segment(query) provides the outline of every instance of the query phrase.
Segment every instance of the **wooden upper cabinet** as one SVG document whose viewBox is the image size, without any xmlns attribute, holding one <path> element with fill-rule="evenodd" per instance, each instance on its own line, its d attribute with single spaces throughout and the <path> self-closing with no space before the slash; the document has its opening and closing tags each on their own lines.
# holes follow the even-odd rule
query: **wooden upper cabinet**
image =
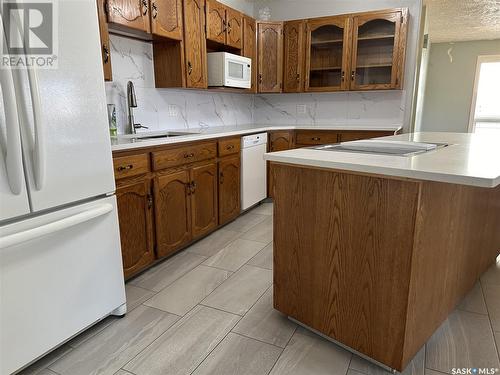
<svg viewBox="0 0 500 375">
<path fill-rule="evenodd" d="M 191 168 L 191 181 L 192 187 L 191 191 L 192 201 L 192 232 L 193 238 L 199 237 L 209 232 L 217 227 L 218 209 L 217 200 L 217 164 L 214 162 L 209 164 Z"/>
<path fill-rule="evenodd" d="M 398 89 L 402 87 L 407 33 L 407 8 L 402 10 L 373 12 L 353 17 L 353 38 L 352 47 L 351 77 L 350 89 L 355 90 L 365 90 Z"/>
<path fill-rule="evenodd" d="M 240 164 L 240 157 L 238 153 L 236 155 L 223 158 L 219 163 L 219 187 L 218 191 L 219 207 L 219 224 L 222 225 L 235 218 L 240 214 Z"/>
<path fill-rule="evenodd" d="M 149 33 L 151 29 L 150 28 L 149 1 L 147 0 L 108 0 L 107 6 L 108 22 L 128 27 L 137 30 Z"/>
<path fill-rule="evenodd" d="M 161 36 L 177 40 L 183 40 L 183 28 L 182 5 L 182 0 L 151 0 L 151 25 L 152 33 L 155 35 Z"/>
<path fill-rule="evenodd" d="M 264 93 L 280 93 L 282 88 L 283 54 L 283 22 L 258 22 L 258 91 Z"/>
<path fill-rule="evenodd" d="M 305 91 L 332 91 L 347 90 L 349 87 L 348 75 L 349 70 L 350 42 L 350 34 L 349 30 L 350 18 L 345 16 L 335 16 L 313 19 L 307 21 L 306 54 L 306 70 Z"/>
<path fill-rule="evenodd" d="M 225 44 L 226 42 L 226 34 L 227 30 L 226 17 L 226 6 L 214 0 L 206 0 L 206 11 L 207 39 L 218 43 Z"/>
<path fill-rule="evenodd" d="M 251 91 L 256 93 L 257 62 L 257 42 L 256 21 L 252 18 L 244 15 L 243 20 L 243 48 L 242 52 L 243 56 L 247 57 L 252 59 L 252 80 L 250 92 Z"/>
<path fill-rule="evenodd" d="M 160 176 L 155 179 L 155 196 L 154 200 L 155 208 L 156 230 L 157 253 L 159 257 L 167 256 L 181 247 L 191 241 L 191 200 L 190 177 L 189 170 L 184 170 L 174 173 Z"/>
<path fill-rule="evenodd" d="M 112 79 L 111 55 L 109 38 L 108 25 L 106 17 L 106 12 L 104 2 L 104 0 L 97 0 L 98 18 L 100 35 L 101 45 L 101 49 L 103 68 L 103 73 L 105 81 L 111 81 Z"/>
<path fill-rule="evenodd" d="M 205 27 L 205 0 L 183 0 L 184 8 L 184 40 L 185 58 L 186 80 L 186 87 L 191 88 L 207 88 L 206 46 Z"/>
<path fill-rule="evenodd" d="M 243 49 L 243 15 L 239 12 L 231 8 L 227 7 L 226 10 L 227 32 L 226 40 L 226 44 L 232 47 L 239 49 Z"/>
<path fill-rule="evenodd" d="M 304 89 L 304 83 L 305 79 L 304 75 L 305 63 L 305 21 L 301 20 L 297 21 L 293 21 L 285 22 L 284 27 L 284 66 L 283 89 L 284 92 L 302 92 Z"/>
<path fill-rule="evenodd" d="M 119 182 L 116 193 L 118 210 L 121 243 L 122 257 L 125 278 L 132 276 L 152 263 L 155 260 L 153 238 L 153 201 L 149 179 L 137 179 L 130 182 Z"/>
</svg>

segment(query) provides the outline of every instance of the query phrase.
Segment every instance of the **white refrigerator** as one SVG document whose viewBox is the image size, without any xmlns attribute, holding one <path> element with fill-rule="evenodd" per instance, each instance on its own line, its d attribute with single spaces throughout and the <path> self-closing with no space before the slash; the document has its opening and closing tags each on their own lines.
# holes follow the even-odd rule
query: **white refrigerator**
<svg viewBox="0 0 500 375">
<path fill-rule="evenodd" d="M 107 123 L 106 102 L 102 70 L 96 0 L 59 0 L 57 20 L 58 67 L 54 69 L 0 69 L 0 341 L 0 375 L 14 373 L 108 315 L 123 315 L 126 311 L 126 304 L 111 150 Z M 5 39 L 3 22 L 0 31 Z"/>
</svg>

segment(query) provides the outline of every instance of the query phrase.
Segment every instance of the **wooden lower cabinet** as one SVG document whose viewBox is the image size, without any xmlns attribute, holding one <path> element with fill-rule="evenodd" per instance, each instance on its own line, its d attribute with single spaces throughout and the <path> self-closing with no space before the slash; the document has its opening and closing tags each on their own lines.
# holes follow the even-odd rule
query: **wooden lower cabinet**
<svg viewBox="0 0 500 375">
<path fill-rule="evenodd" d="M 122 255 L 124 273 L 125 279 L 141 271 L 151 264 L 155 258 L 154 252 L 153 231 L 153 201 L 151 189 L 151 180 L 141 178 L 122 181 L 117 183 L 116 195 L 117 199 Z"/>
<path fill-rule="evenodd" d="M 241 160 L 239 154 L 238 155 L 226 157 L 220 160 L 219 165 L 219 187 L 218 191 L 219 207 L 219 224 L 222 225 L 237 217 L 241 213 L 240 196 L 240 188 Z"/>
<path fill-rule="evenodd" d="M 217 227 L 218 209 L 217 200 L 217 162 L 191 168 L 190 172 L 191 178 L 191 201 L 192 223 L 192 237 L 197 238 L 211 231 Z"/>
<path fill-rule="evenodd" d="M 155 180 L 155 195 L 154 199 L 155 209 L 157 251 L 158 257 L 163 257 L 169 255 L 186 244 L 191 241 L 191 216 L 192 212 L 191 207 L 191 191 L 190 182 L 191 182 L 189 170 L 183 170 L 174 173 L 157 176 Z"/>
</svg>

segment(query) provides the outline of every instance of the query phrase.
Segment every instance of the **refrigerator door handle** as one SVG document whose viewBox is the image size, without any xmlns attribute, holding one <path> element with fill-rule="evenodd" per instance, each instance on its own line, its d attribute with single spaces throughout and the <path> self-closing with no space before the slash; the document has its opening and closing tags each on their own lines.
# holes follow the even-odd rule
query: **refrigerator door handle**
<svg viewBox="0 0 500 375">
<path fill-rule="evenodd" d="M 39 238 L 40 237 L 64 230 L 71 227 L 91 220 L 104 215 L 112 211 L 113 211 L 113 205 L 106 203 L 91 208 L 87 210 L 71 216 L 43 225 L 20 232 L 0 237 L 0 250 L 6 248 Z"/>
<path fill-rule="evenodd" d="M 41 103 L 39 86 L 37 73 L 35 67 L 31 66 L 26 69 L 27 70 L 30 94 L 32 105 L 34 128 L 34 134 L 32 146 L 33 171 L 36 189 L 40 191 L 43 187 L 45 175 L 45 158 L 44 141 L 42 128 L 43 124 Z M 23 35 L 23 46 L 28 45 L 28 41 L 26 39 L 29 34 L 24 32 L 20 25 L 22 23 L 17 13 L 13 13 L 14 17 L 11 18 L 11 22 L 16 26 L 20 34 Z M 18 95 L 17 100 L 21 102 L 22 108 L 27 108 L 24 95 Z M 16 78 L 20 78 L 19 72 Z"/>
<path fill-rule="evenodd" d="M 36 190 L 42 190 L 45 178 L 45 151 L 43 133 L 42 127 L 43 123 L 40 94 L 37 72 L 33 67 L 27 69 L 30 89 L 33 112 L 34 130 L 33 168 Z"/>
<path fill-rule="evenodd" d="M 15 195 L 21 194 L 24 177 L 23 172 L 22 157 L 20 131 L 14 83 L 11 69 L 0 69 L 0 80 L 2 88 L 2 94 L 4 105 L 4 111 L 6 123 L 5 161 L 8 181 L 11 192 Z M 5 35 L 2 24 L 3 43 L 6 45 Z"/>
</svg>

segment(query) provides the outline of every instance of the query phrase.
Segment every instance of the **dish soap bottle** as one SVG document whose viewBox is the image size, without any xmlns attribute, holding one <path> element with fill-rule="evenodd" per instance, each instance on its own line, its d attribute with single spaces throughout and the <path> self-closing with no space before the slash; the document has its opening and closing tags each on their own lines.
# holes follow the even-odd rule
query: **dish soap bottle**
<svg viewBox="0 0 500 375">
<path fill-rule="evenodd" d="M 110 136 L 117 136 L 117 127 L 116 112 L 116 108 L 114 104 L 109 104 L 107 105 L 108 109 L 108 118 L 109 126 Z"/>
</svg>

